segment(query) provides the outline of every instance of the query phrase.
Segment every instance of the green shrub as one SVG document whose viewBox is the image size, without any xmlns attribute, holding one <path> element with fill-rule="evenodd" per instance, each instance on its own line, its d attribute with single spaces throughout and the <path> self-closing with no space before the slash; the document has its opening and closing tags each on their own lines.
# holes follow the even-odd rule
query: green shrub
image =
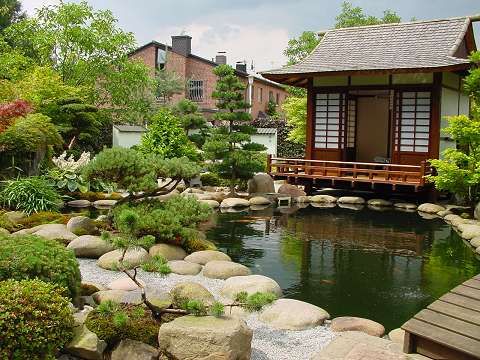
<svg viewBox="0 0 480 360">
<path fill-rule="evenodd" d="M 159 255 L 154 255 L 150 260 L 145 263 L 141 265 L 141 267 L 144 271 L 151 272 L 157 272 L 163 275 L 166 275 L 171 273 L 171 269 L 167 262 L 167 261 L 163 256 Z"/>
<path fill-rule="evenodd" d="M 0 282 L 0 359 L 30 360 L 39 359 L 54 359 L 57 352 L 72 339 L 74 322 L 67 298 L 62 296 L 66 289 L 38 280 L 24 280 L 20 281 L 9 280 Z"/>
<path fill-rule="evenodd" d="M 11 221 L 2 213 L 0 213 L 0 228 L 6 229 L 7 230 L 11 232 L 15 230 L 15 224 Z"/>
<path fill-rule="evenodd" d="M 200 178 L 203 186 L 221 186 L 222 182 L 219 176 L 215 173 L 210 172 L 208 173 L 201 174 Z"/>
<path fill-rule="evenodd" d="M 145 311 L 143 305 L 132 305 L 118 304 L 108 301 L 98 306 L 96 309 L 90 312 L 85 322 L 86 327 L 97 335 L 101 339 L 107 342 L 110 347 L 112 347 L 123 339 L 128 339 L 140 341 L 156 347 L 158 346 L 157 340 L 159 328 L 161 324 L 153 319 L 149 313 Z"/>
<path fill-rule="evenodd" d="M 0 199 L 4 205 L 11 209 L 20 210 L 28 214 L 44 211 L 57 211 L 62 201 L 59 195 L 48 183 L 43 177 L 28 177 L 6 181 L 0 193 Z"/>
<path fill-rule="evenodd" d="M 138 216 L 138 222 L 136 225 L 135 236 L 140 237 L 148 235 L 154 236 L 157 242 L 162 242 L 178 244 L 182 244 L 196 234 L 195 229 L 198 223 L 206 220 L 211 216 L 212 212 L 211 208 L 207 205 L 199 202 L 193 197 L 175 196 L 164 202 L 154 200 L 144 201 L 134 204 L 126 204 L 115 207 L 113 212 L 115 224 L 118 226 L 121 222 L 120 216 L 126 208 L 134 211 Z"/>
<path fill-rule="evenodd" d="M 48 240 L 32 235 L 20 235 L 16 236 L 0 235 L 0 280 L 5 280 L 10 278 L 18 280 L 37 278 L 43 281 L 57 284 L 68 289 L 68 296 L 74 300 L 79 294 L 81 278 L 78 263 L 73 253 L 60 244 L 53 240 Z"/>
</svg>

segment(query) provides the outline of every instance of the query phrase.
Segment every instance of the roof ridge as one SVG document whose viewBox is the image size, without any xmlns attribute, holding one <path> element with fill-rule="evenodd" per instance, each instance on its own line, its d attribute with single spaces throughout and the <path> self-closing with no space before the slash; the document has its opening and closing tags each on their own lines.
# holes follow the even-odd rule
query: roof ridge
<svg viewBox="0 0 480 360">
<path fill-rule="evenodd" d="M 350 27 L 336 28 L 316 32 L 320 34 L 324 33 L 325 35 L 330 32 L 356 30 L 364 28 L 383 27 L 418 24 L 427 23 L 441 22 L 459 20 L 463 19 L 468 20 L 470 19 L 470 16 L 458 16 L 460 17 L 455 17 L 439 19 L 423 20 L 409 21 L 405 22 L 391 23 L 386 23 L 370 25 L 366 25 Z"/>
</svg>

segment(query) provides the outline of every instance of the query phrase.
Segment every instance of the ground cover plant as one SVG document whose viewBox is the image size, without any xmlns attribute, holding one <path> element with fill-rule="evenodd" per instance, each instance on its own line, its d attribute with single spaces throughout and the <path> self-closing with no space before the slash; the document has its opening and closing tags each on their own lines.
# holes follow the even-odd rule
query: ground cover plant
<svg viewBox="0 0 480 360">
<path fill-rule="evenodd" d="M 19 281 L 10 279 L 5 281 L 0 281 L 0 359 L 4 360 L 35 360 L 54 359 L 58 351 L 73 338 L 74 320 L 69 305 L 69 299 L 64 296 L 65 289 L 54 284 L 41 281 L 37 279 Z"/>
<path fill-rule="evenodd" d="M 17 280 L 32 279 L 36 278 L 40 280 L 58 285 L 63 287 L 67 290 L 65 294 L 73 300 L 80 294 L 80 286 L 81 278 L 78 263 L 73 253 L 58 242 L 31 235 L 20 235 L 12 236 L 0 234 L 0 280 L 14 279 Z"/>
</svg>

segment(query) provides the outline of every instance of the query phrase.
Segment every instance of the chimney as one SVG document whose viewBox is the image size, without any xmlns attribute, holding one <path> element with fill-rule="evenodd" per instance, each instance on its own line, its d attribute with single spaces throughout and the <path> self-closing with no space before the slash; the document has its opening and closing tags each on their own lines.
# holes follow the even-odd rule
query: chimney
<svg viewBox="0 0 480 360">
<path fill-rule="evenodd" d="M 186 57 L 190 55 L 191 53 L 191 37 L 187 35 L 180 35 L 176 36 L 172 36 L 172 51 Z"/>
<path fill-rule="evenodd" d="M 247 73 L 247 66 L 245 62 L 237 62 L 236 65 L 236 70 L 242 72 Z"/>
<path fill-rule="evenodd" d="M 222 51 L 219 51 L 217 55 L 216 54 L 215 62 L 220 65 L 226 64 L 227 63 L 226 52 Z"/>
</svg>

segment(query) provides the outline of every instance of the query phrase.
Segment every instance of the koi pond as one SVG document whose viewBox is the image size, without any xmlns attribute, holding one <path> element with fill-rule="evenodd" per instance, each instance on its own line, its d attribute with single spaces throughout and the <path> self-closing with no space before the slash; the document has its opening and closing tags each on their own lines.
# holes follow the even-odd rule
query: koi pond
<svg viewBox="0 0 480 360">
<path fill-rule="evenodd" d="M 272 277 L 280 284 L 286 297 L 310 302 L 328 311 L 332 317 L 351 315 L 368 318 L 383 324 L 387 331 L 400 326 L 417 312 L 457 285 L 480 272 L 480 262 L 457 234 L 440 219 L 425 219 L 416 213 L 406 213 L 394 210 L 377 211 L 368 209 L 358 211 L 339 208 L 318 208 L 308 207 L 301 209 L 277 209 L 269 208 L 259 211 L 248 211 L 237 213 L 218 213 L 216 220 L 216 225 L 207 231 L 207 237 L 216 243 L 219 249 L 229 254 L 233 260 L 250 267 L 253 273 Z"/>
</svg>

